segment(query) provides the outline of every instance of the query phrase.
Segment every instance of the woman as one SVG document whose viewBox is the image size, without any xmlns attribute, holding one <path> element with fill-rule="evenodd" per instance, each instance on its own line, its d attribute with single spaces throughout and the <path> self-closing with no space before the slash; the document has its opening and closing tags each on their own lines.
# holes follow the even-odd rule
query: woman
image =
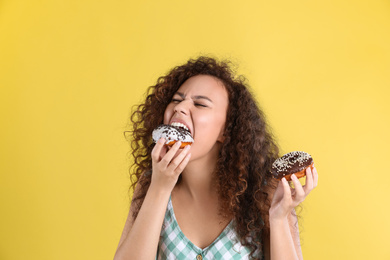
<svg viewBox="0 0 390 260">
<path fill-rule="evenodd" d="M 307 170 L 306 183 L 303 187 L 297 179 L 293 177 L 294 190 L 290 188 L 289 183 L 284 179 L 279 182 L 273 179 L 269 173 L 272 163 L 278 156 L 278 148 L 269 131 L 262 113 L 247 88 L 243 77 L 235 78 L 228 64 L 208 57 L 200 57 L 175 68 L 149 89 L 149 93 L 144 104 L 140 105 L 131 117 L 134 127 L 132 144 L 135 161 L 134 185 L 135 189 L 129 214 L 114 259 L 231 259 L 302 259 L 296 216 L 293 209 L 317 186 L 318 178 L 316 170 Z M 155 145 L 151 138 L 153 130 L 160 124 L 171 124 L 178 121 L 188 127 L 194 139 L 194 144 L 183 149 L 179 149 L 179 144 L 167 149 L 162 138 Z"/>
</svg>

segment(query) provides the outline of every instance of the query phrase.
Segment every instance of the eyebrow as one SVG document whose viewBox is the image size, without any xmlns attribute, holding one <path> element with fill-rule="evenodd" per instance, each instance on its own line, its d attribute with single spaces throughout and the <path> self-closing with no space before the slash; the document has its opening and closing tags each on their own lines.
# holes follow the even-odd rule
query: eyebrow
<svg viewBox="0 0 390 260">
<path fill-rule="evenodd" d="M 197 100 L 202 99 L 204 99 L 210 101 L 212 103 L 214 102 L 209 98 L 207 96 L 197 95 L 196 96 L 192 96 L 192 98 Z M 186 96 L 186 95 L 180 92 L 179 92 L 174 93 L 180 96 L 180 97 L 184 99 Z"/>
</svg>

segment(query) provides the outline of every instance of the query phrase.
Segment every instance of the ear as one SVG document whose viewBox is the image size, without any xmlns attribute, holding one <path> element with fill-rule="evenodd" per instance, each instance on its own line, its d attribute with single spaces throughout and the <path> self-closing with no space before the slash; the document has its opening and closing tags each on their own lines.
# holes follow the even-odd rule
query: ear
<svg viewBox="0 0 390 260">
<path fill-rule="evenodd" d="M 225 130 L 224 132 L 225 128 L 224 130 L 223 128 L 219 134 L 218 139 L 217 137 L 217 142 L 223 143 L 225 140 L 225 135 L 224 134 Z"/>
</svg>

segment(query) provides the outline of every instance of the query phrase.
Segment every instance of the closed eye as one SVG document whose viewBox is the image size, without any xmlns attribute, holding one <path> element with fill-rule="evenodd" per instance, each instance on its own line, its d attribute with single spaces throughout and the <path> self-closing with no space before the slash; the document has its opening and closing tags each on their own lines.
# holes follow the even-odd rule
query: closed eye
<svg viewBox="0 0 390 260">
<path fill-rule="evenodd" d="M 171 102 L 176 104 L 181 102 L 182 100 L 183 99 L 179 99 L 173 98 Z M 198 107 L 206 107 L 208 106 L 201 103 L 196 103 L 195 101 L 194 105 Z"/>
<path fill-rule="evenodd" d="M 172 99 L 172 101 L 170 102 L 177 103 L 178 103 L 182 101 L 183 100 L 176 99 Z"/>
</svg>

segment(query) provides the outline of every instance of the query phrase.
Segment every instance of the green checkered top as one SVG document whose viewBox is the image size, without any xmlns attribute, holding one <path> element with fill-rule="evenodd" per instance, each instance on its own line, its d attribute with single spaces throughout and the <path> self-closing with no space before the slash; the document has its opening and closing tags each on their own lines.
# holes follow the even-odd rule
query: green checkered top
<svg viewBox="0 0 390 260">
<path fill-rule="evenodd" d="M 177 222 L 173 209 L 171 199 L 169 199 L 160 237 L 156 259 L 169 259 L 176 260 L 189 259 L 200 260 L 223 259 L 249 259 L 250 249 L 241 245 L 237 235 L 233 227 L 233 221 L 230 222 L 214 242 L 213 242 L 206 248 L 202 249 L 193 244 L 182 232 Z"/>
</svg>

